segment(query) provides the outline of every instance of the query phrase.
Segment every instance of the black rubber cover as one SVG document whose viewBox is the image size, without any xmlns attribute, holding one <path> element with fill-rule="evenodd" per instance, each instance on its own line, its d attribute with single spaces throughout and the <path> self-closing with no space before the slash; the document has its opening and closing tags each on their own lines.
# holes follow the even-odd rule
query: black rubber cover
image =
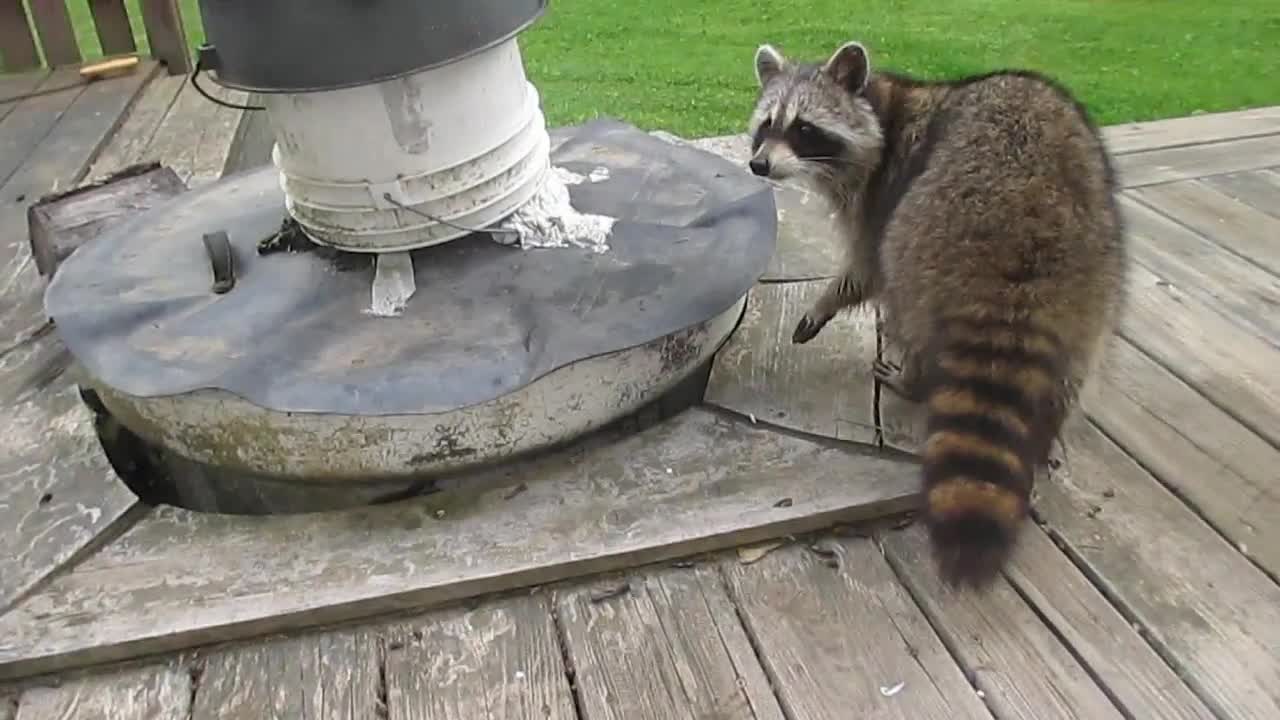
<svg viewBox="0 0 1280 720">
<path fill-rule="evenodd" d="M 452 62 L 507 40 L 533 23 L 545 10 L 548 0 L 199 0 L 207 47 L 201 51 L 202 63 L 221 85 L 259 92 L 297 92 L 334 89 L 385 80 Z"/>
<path fill-rule="evenodd" d="M 175 395 L 203 388 L 221 388 L 260 406 L 279 411 L 373 415 L 444 412 L 492 400 L 573 362 L 642 345 L 718 316 L 744 296 L 765 271 L 775 248 L 776 212 L 771 188 L 740 166 L 690 146 L 673 144 L 621 123 L 603 120 L 553 132 L 552 163 L 584 176 L 603 166 L 609 179 L 569 186 L 576 209 L 618 218 L 605 253 L 573 248 L 522 250 L 476 235 L 414 252 L 417 291 L 399 318 L 369 316 L 372 258 L 310 251 L 258 255 L 257 244 L 279 228 L 285 212 L 276 169 L 266 166 L 187 193 L 117 225 L 73 254 L 60 268 L 46 292 L 46 308 L 66 346 L 96 380 L 140 398 Z M 218 295 L 210 289 L 210 262 L 200 237 L 224 229 L 235 255 L 236 287 Z"/>
</svg>

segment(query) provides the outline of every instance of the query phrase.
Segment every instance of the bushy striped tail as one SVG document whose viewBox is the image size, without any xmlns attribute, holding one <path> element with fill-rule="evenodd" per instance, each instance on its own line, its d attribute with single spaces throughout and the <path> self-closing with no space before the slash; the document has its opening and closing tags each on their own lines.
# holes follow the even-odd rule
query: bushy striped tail
<svg viewBox="0 0 1280 720">
<path fill-rule="evenodd" d="M 1028 512 L 1035 471 L 1046 459 L 1063 421 L 1061 406 L 1065 359 L 1059 339 L 1050 331 L 1025 323 L 984 318 L 943 321 L 932 356 L 927 396 L 927 437 L 922 455 L 926 513 L 936 564 L 943 579 L 954 585 L 984 586 L 993 580 L 1005 564 Z"/>
</svg>

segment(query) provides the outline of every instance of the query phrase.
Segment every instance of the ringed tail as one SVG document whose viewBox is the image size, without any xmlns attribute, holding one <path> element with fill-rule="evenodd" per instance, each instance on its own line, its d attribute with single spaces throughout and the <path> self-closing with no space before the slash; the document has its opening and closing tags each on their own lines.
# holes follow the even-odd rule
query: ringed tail
<svg viewBox="0 0 1280 720">
<path fill-rule="evenodd" d="M 944 581 L 954 585 L 984 586 L 994 580 L 1007 561 L 1028 512 L 1036 469 L 1045 463 L 1063 421 L 1059 399 L 1064 377 L 1064 349 L 1056 334 L 1031 322 L 983 317 L 951 317 L 940 322 L 927 385 L 927 430 L 922 459 L 925 511 L 935 562 Z"/>
</svg>

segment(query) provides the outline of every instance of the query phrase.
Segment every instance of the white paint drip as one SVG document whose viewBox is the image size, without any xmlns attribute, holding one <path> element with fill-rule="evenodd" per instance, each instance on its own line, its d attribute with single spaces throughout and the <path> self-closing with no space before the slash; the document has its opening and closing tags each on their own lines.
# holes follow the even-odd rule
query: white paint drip
<svg viewBox="0 0 1280 720">
<path fill-rule="evenodd" d="M 567 186 L 580 184 L 588 178 L 592 183 L 608 179 L 608 168 L 596 168 L 587 178 L 562 168 L 553 166 L 535 195 L 516 212 L 502 223 L 502 229 L 512 231 L 517 236 L 522 249 L 576 247 L 589 249 L 599 254 L 608 250 L 608 238 L 617 218 L 578 212 L 572 205 Z"/>
<path fill-rule="evenodd" d="M 392 317 L 400 315 L 416 290 L 416 285 L 412 257 L 409 252 L 394 252 L 377 254 L 375 274 L 371 288 L 371 306 L 367 312 L 372 315 L 382 317 Z"/>
</svg>

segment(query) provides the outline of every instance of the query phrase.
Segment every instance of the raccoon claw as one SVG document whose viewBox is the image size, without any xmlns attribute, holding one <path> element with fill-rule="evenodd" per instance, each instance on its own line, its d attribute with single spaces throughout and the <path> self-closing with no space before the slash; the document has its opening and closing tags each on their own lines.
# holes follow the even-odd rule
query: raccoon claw
<svg viewBox="0 0 1280 720">
<path fill-rule="evenodd" d="M 793 333 L 792 340 L 793 344 L 804 344 L 814 338 L 826 324 L 826 320 L 819 321 L 811 318 L 807 313 L 798 323 Z"/>
</svg>

